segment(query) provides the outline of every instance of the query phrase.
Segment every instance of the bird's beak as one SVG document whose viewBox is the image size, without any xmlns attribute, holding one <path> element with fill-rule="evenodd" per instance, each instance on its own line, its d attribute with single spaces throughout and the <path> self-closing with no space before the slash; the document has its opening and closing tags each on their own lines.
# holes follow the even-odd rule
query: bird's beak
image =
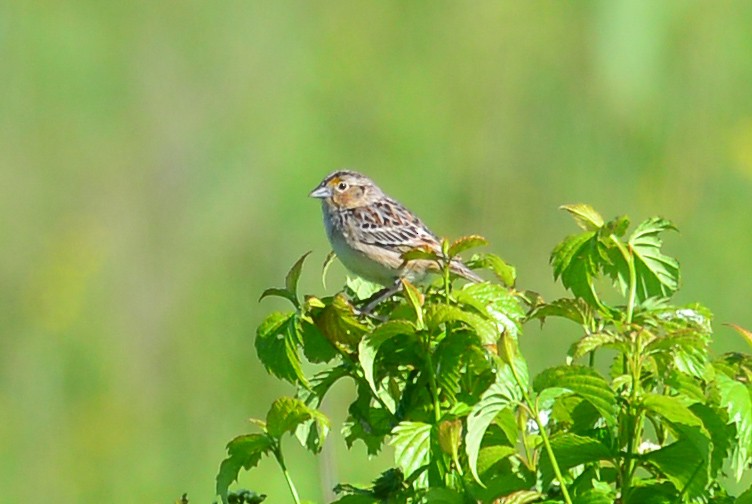
<svg viewBox="0 0 752 504">
<path fill-rule="evenodd" d="M 331 197 L 332 193 L 331 188 L 321 185 L 309 193 L 309 196 L 315 198 L 323 199 Z"/>
</svg>

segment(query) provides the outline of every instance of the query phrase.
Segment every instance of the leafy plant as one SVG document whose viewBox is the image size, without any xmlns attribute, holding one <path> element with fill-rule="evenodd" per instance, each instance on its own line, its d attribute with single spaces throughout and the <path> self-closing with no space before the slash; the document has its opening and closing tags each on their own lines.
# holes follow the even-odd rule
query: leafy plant
<svg viewBox="0 0 752 504">
<path fill-rule="evenodd" d="M 752 460 L 752 356 L 737 353 L 713 357 L 708 350 L 712 335 L 711 312 L 701 305 L 676 306 L 670 302 L 679 285 L 679 262 L 662 252 L 662 234 L 675 228 L 667 219 L 649 218 L 628 233 L 629 221 L 625 216 L 608 221 L 587 205 L 564 205 L 582 231 L 564 239 L 550 255 L 554 275 L 572 295 L 545 303 L 536 293 L 515 289 L 515 270 L 494 254 L 476 254 L 466 263 L 474 268 L 492 270 L 498 281 L 454 287 L 447 265 L 452 257 L 486 243 L 480 236 L 444 243 L 442 254 L 409 251 L 404 259 L 434 259 L 444 272 L 435 283 L 419 288 L 403 280 L 402 293 L 383 302 L 368 317 L 357 310 L 377 289 L 359 280 L 349 280 L 343 292 L 330 297 L 298 296 L 297 285 L 307 253 L 293 265 L 283 288 L 269 289 L 262 296 L 279 296 L 291 301 L 294 311 L 270 314 L 257 329 L 256 350 L 263 365 L 273 375 L 296 386 L 296 397 L 281 397 L 273 403 L 265 421 L 254 421 L 260 432 L 242 435 L 231 441 L 217 477 L 217 492 L 226 503 L 229 488 L 241 469 L 251 470 L 264 455 L 273 455 L 286 477 L 294 502 L 301 502 L 283 458 L 282 439 L 289 432 L 314 454 L 320 450 L 330 424 L 318 408 L 331 386 L 341 378 L 354 381 L 357 392 L 342 430 L 348 447 L 360 441 L 372 455 L 389 445 L 394 448 L 394 464 L 366 488 L 338 485 L 339 503 L 413 502 L 586 503 L 752 502 L 752 489 L 735 499 L 729 496 L 720 481 L 728 472 L 739 479 Z M 532 378 L 518 345 L 524 322 L 535 320 L 543 323 L 552 316 L 569 320 L 579 327 L 582 335 L 571 344 L 564 364 L 543 370 Z M 302 359 L 324 367 L 313 378 L 303 375 Z"/>
</svg>

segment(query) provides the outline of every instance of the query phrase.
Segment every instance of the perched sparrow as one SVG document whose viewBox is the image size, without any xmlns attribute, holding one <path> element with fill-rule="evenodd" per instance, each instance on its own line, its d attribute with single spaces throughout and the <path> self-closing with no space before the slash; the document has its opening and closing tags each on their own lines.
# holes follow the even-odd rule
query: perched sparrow
<svg viewBox="0 0 752 504">
<path fill-rule="evenodd" d="M 329 241 L 338 258 L 350 271 L 367 280 L 386 286 L 394 286 L 401 277 L 413 282 L 419 281 L 429 272 L 438 272 L 439 268 L 434 260 L 414 259 L 406 263 L 401 257 L 403 253 L 416 248 L 423 248 L 441 255 L 441 242 L 423 223 L 420 219 L 396 201 L 388 196 L 367 177 L 357 172 L 343 170 L 329 174 L 309 195 L 322 200 L 323 219 Z M 456 257 L 450 264 L 450 272 L 474 282 L 483 281 Z"/>
</svg>

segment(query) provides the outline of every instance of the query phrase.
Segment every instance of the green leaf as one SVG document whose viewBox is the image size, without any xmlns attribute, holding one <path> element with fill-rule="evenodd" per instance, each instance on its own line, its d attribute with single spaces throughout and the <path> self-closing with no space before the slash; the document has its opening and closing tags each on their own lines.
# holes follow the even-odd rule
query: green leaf
<svg viewBox="0 0 752 504">
<path fill-rule="evenodd" d="M 693 414 L 702 420 L 706 430 L 710 434 L 712 443 L 712 453 L 710 463 L 710 478 L 715 479 L 722 468 L 735 436 L 732 427 L 725 425 L 725 420 L 721 418 L 720 412 L 702 403 L 695 403 L 690 408 Z"/>
<path fill-rule="evenodd" d="M 592 307 L 582 299 L 563 298 L 555 300 L 550 303 L 538 305 L 528 316 L 529 319 L 538 319 L 543 321 L 548 317 L 554 316 L 568 319 L 584 327 L 591 327 L 594 319 L 594 313 Z"/>
<path fill-rule="evenodd" d="M 495 467 L 500 462 L 508 457 L 516 454 L 516 448 L 512 446 L 500 445 L 494 445 L 481 448 L 477 460 L 477 471 L 480 476 L 484 477 L 488 471 Z M 492 476 L 490 473 L 488 476 Z"/>
<path fill-rule="evenodd" d="M 472 306 L 480 312 L 485 314 L 496 323 L 497 328 L 496 333 L 507 334 L 516 340 L 521 330 L 522 321 L 526 316 L 518 298 L 506 288 L 500 285 L 485 282 L 483 283 L 466 284 L 464 288 L 456 293 L 456 297 L 459 302 Z M 498 339 L 498 334 L 494 335 Z"/>
<path fill-rule="evenodd" d="M 448 250 L 448 255 L 450 259 L 469 249 L 488 245 L 488 241 L 484 237 L 477 235 L 470 235 L 458 239 L 451 244 Z"/>
<path fill-rule="evenodd" d="M 425 327 L 424 322 L 424 314 L 423 310 L 424 296 L 415 286 L 405 279 L 404 278 L 399 280 L 401 281 L 403 288 L 402 290 L 406 299 L 415 312 L 417 320 L 417 328 L 422 329 Z"/>
<path fill-rule="evenodd" d="M 683 492 L 690 498 L 698 497 L 703 491 L 708 482 L 707 466 L 708 466 L 707 454 L 698 449 L 695 443 L 686 439 L 681 439 L 656 451 L 647 453 L 643 457 L 645 461 L 655 465 L 675 487 L 679 492 Z"/>
<path fill-rule="evenodd" d="M 643 408 L 647 411 L 659 415 L 672 424 L 678 424 L 700 428 L 706 433 L 702 422 L 678 397 L 662 395 L 650 392 L 646 392 L 643 396 L 641 403 Z"/>
<path fill-rule="evenodd" d="M 266 424 L 266 428 L 269 435 L 275 438 L 280 438 L 285 433 L 295 430 L 300 425 L 313 417 L 313 410 L 307 407 L 301 400 L 290 397 L 280 397 L 274 401 L 267 415 Z"/>
<path fill-rule="evenodd" d="M 593 280 L 598 271 L 598 265 L 601 260 L 598 250 L 598 238 L 596 232 L 591 231 L 580 234 L 569 236 L 554 248 L 550 261 L 553 267 L 555 280 L 561 278 L 562 284 L 574 294 L 594 306 L 599 306 L 599 302 L 593 289 Z"/>
<path fill-rule="evenodd" d="M 463 495 L 447 488 L 436 487 L 432 487 L 427 490 L 427 492 L 421 496 L 417 502 L 421 504 L 464 504 L 465 502 Z"/>
<path fill-rule="evenodd" d="M 345 495 L 340 498 L 331 504 L 380 504 L 381 500 L 376 498 L 369 494 L 351 494 L 349 495 Z"/>
<path fill-rule="evenodd" d="M 403 264 L 413 260 L 425 260 L 439 262 L 441 261 L 441 256 L 433 251 L 426 247 L 416 247 L 418 248 L 411 249 L 401 254 L 401 259 L 403 260 Z"/>
<path fill-rule="evenodd" d="M 736 498 L 735 504 L 752 504 L 752 486 L 749 488 Z"/>
<path fill-rule="evenodd" d="M 591 403 L 602 416 L 608 425 L 612 427 L 616 425 L 616 396 L 605 379 L 600 376 L 594 369 L 583 366 L 559 366 L 544 370 L 534 379 L 533 388 L 538 393 L 547 388 L 563 388 L 568 390 Z"/>
<path fill-rule="evenodd" d="M 336 348 L 321 332 L 315 325 L 304 320 L 298 319 L 298 332 L 301 337 L 304 355 L 311 363 L 328 363 L 340 354 Z"/>
<path fill-rule="evenodd" d="M 486 269 L 492 271 L 497 278 L 507 287 L 514 287 L 516 280 L 516 269 L 507 263 L 497 255 L 490 253 L 473 254 L 469 261 L 465 261 L 466 266 L 471 269 Z"/>
<path fill-rule="evenodd" d="M 295 430 L 295 434 L 300 443 L 310 451 L 315 454 L 320 452 L 322 448 L 330 427 L 329 419 L 324 414 L 317 410 L 308 408 L 308 412 L 312 415 L 310 419 L 303 422 L 298 425 Z"/>
<path fill-rule="evenodd" d="M 359 381 L 357 388 L 357 398 L 348 408 L 349 415 L 341 430 L 347 444 L 350 448 L 357 439 L 363 441 L 367 448 L 369 455 L 376 455 L 380 450 L 384 439 L 392 430 L 396 422 L 394 416 L 385 409 L 371 406 L 373 395 L 368 383 Z"/>
<path fill-rule="evenodd" d="M 677 260 L 661 252 L 662 241 L 658 235 L 667 230 L 676 230 L 672 223 L 662 218 L 654 217 L 640 223 L 630 237 L 628 243 L 634 255 L 635 267 L 637 279 L 637 300 L 642 301 L 652 297 L 669 297 L 678 289 L 679 281 L 679 265 Z"/>
<path fill-rule="evenodd" d="M 353 295 L 355 299 L 362 300 L 368 299 L 384 288 L 380 285 L 368 281 L 358 276 L 354 277 L 347 276 L 346 281 L 346 287 Z"/>
<path fill-rule="evenodd" d="M 363 370 L 366 379 L 372 390 L 375 394 L 380 395 L 380 390 L 374 378 L 374 361 L 381 345 L 393 337 L 399 335 L 411 335 L 415 334 L 416 328 L 410 321 L 396 320 L 386 322 L 377 327 L 371 334 L 362 338 L 359 345 L 358 358 Z"/>
<path fill-rule="evenodd" d="M 587 354 L 605 346 L 612 346 L 621 342 L 621 335 L 609 332 L 595 332 L 597 333 L 587 334 L 571 345 L 568 354 L 571 359 L 574 360 L 578 359 Z"/>
<path fill-rule="evenodd" d="M 402 421 L 393 430 L 389 444 L 395 448 L 395 463 L 409 479 L 415 471 L 430 463 L 430 442 L 432 425 L 421 422 L 416 422 Z"/>
<path fill-rule="evenodd" d="M 348 370 L 345 366 L 342 365 L 333 367 L 316 374 L 311 381 L 311 389 L 310 394 L 316 398 L 315 404 L 318 406 L 321 402 L 328 391 L 338 380 L 344 377 L 350 376 Z M 312 401 L 308 400 L 306 401 L 309 403 Z"/>
<path fill-rule="evenodd" d="M 729 422 L 734 424 L 737 432 L 734 458 L 732 464 L 738 481 L 741 477 L 750 459 L 750 451 L 752 447 L 752 401 L 748 388 L 743 384 L 729 377 L 719 371 L 716 375 L 716 387 L 719 398 L 719 404 L 728 411 Z"/>
<path fill-rule="evenodd" d="M 299 258 L 289 271 L 286 277 L 285 282 L 285 286 L 286 290 L 290 292 L 297 301 L 297 291 L 298 281 L 302 270 L 303 264 L 305 260 L 311 253 L 311 251 L 308 251 Z"/>
<path fill-rule="evenodd" d="M 298 352 L 299 336 L 297 330 L 296 318 L 294 314 L 288 314 L 277 312 L 273 312 L 266 318 L 258 328 L 255 343 L 258 357 L 268 372 L 277 377 L 295 384 L 299 383 L 306 387 L 308 383 L 302 371 L 300 359 Z"/>
<path fill-rule="evenodd" d="M 564 471 L 582 464 L 612 459 L 613 455 L 607 447 L 595 439 L 569 433 L 565 433 L 551 438 L 550 443 L 560 469 Z M 548 486 L 554 477 L 552 466 L 547 451 L 541 451 L 540 468 L 544 488 Z"/>
<path fill-rule="evenodd" d="M 676 504 L 679 500 L 679 493 L 672 484 L 664 480 L 661 481 L 636 479 L 634 486 L 630 488 L 623 502 L 630 504 Z"/>
<path fill-rule="evenodd" d="M 464 365 L 471 357 L 471 352 L 482 352 L 477 339 L 466 331 L 453 331 L 446 337 L 442 339 L 436 348 L 434 360 L 435 364 L 435 373 L 440 393 L 449 399 L 452 404 L 456 401 L 456 395 L 460 390 L 460 382 L 463 372 L 470 375 L 470 370 L 465 370 Z"/>
<path fill-rule="evenodd" d="M 223 502 L 227 504 L 227 495 L 229 487 L 237 478 L 241 468 L 249 470 L 257 465 L 263 455 L 270 451 L 273 446 L 273 441 L 267 434 L 250 434 L 237 437 L 230 442 L 227 446 L 228 456 L 221 464 L 216 479 L 216 494 L 220 496 Z"/>
<path fill-rule="evenodd" d="M 614 504 L 614 497 L 613 492 L 595 489 L 590 489 L 574 497 L 573 504 Z"/>
<path fill-rule="evenodd" d="M 444 453 L 449 454 L 457 467 L 459 467 L 458 454 L 458 449 L 461 443 L 462 433 L 462 421 L 459 419 L 454 419 L 452 420 L 445 420 L 438 424 L 438 442 L 441 449 Z"/>
<path fill-rule="evenodd" d="M 474 478 L 478 483 L 482 484 L 478 473 L 477 464 L 482 441 L 487 429 L 501 411 L 508 407 L 517 405 L 522 399 L 522 393 L 515 384 L 515 380 L 510 367 L 504 364 L 497 374 L 497 379 L 482 396 L 480 401 L 476 403 L 467 419 L 467 433 L 465 439 L 465 449 L 468 459 L 468 465 Z"/>
<path fill-rule="evenodd" d="M 294 306 L 298 307 L 298 301 L 294 294 L 285 289 L 277 288 L 269 288 L 264 290 L 259 299 L 259 301 L 263 300 L 266 297 L 275 296 L 284 298 L 290 301 Z"/>
<path fill-rule="evenodd" d="M 454 306 L 439 304 L 432 304 L 427 307 L 426 314 L 426 324 L 429 329 L 435 330 L 442 324 L 449 322 L 462 322 L 475 332 L 483 345 L 490 345 L 495 344 L 499 337 L 499 335 L 493 323 L 474 313 L 466 311 Z"/>
<path fill-rule="evenodd" d="M 572 216 L 579 227 L 586 231 L 596 231 L 604 226 L 604 219 L 597 211 L 587 204 L 570 204 L 559 207 L 567 212 Z"/>
<path fill-rule="evenodd" d="M 333 262 L 336 257 L 336 253 L 332 250 L 327 255 L 323 263 L 322 268 L 322 284 L 325 290 L 326 288 L 326 276 L 329 268 Z"/>
<path fill-rule="evenodd" d="M 324 308 L 313 308 L 311 311 L 312 318 L 315 324 L 326 338 L 334 344 L 344 345 L 350 347 L 356 346 L 363 334 L 367 332 L 367 327 L 359 321 L 352 306 L 342 294 L 338 294 L 333 298 L 328 298 L 320 301 L 324 302 Z"/>
</svg>

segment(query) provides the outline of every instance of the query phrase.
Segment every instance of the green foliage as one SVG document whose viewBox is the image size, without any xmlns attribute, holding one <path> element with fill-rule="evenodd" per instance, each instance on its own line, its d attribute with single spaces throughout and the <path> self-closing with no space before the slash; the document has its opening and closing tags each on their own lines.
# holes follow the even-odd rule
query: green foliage
<svg viewBox="0 0 752 504">
<path fill-rule="evenodd" d="M 271 374 L 296 386 L 297 397 L 283 397 L 273 402 L 265 421 L 254 421 L 262 433 L 242 435 L 231 441 L 217 477 L 217 493 L 227 503 L 229 487 L 242 469 L 251 470 L 264 455 L 273 454 L 288 481 L 295 502 L 301 502 L 285 466 L 280 440 L 291 432 L 313 454 L 320 450 L 330 423 L 317 409 L 334 382 L 347 377 L 357 385 L 342 432 L 349 447 L 360 441 L 372 455 L 388 445 L 394 449 L 394 464 L 367 488 L 338 485 L 339 503 L 562 502 L 566 503 L 731 502 L 718 480 L 729 469 L 738 479 L 752 460 L 752 357 L 740 353 L 711 357 L 712 314 L 700 305 L 674 306 L 669 299 L 679 287 L 679 262 L 662 251 L 662 233 L 675 227 L 661 217 L 644 220 L 628 235 L 629 219 L 621 217 L 608 221 L 586 204 L 564 206 L 583 232 L 565 238 L 550 255 L 554 274 L 573 296 L 546 302 L 533 293 L 514 290 L 515 270 L 493 254 L 475 255 L 468 265 L 492 271 L 502 281 L 453 286 L 446 266 L 454 255 L 487 243 L 477 235 L 445 243 L 441 254 L 418 250 L 406 253 L 403 260 L 432 259 L 443 268 L 443 279 L 422 288 L 402 280 L 401 293 L 383 301 L 367 316 L 357 310 L 377 289 L 361 280 L 348 280 L 345 291 L 330 297 L 298 296 L 297 285 L 307 253 L 294 264 L 282 288 L 266 290 L 262 296 L 279 296 L 292 302 L 293 312 L 270 314 L 256 332 L 257 356 Z M 553 316 L 579 325 L 583 334 L 571 344 L 564 363 L 538 372 L 532 380 L 517 343 L 525 320 L 544 322 Z M 311 379 L 303 373 L 303 358 L 320 367 Z M 601 293 L 610 283 L 616 292 L 608 297 Z M 747 491 L 738 501 L 752 501 Z"/>
</svg>

